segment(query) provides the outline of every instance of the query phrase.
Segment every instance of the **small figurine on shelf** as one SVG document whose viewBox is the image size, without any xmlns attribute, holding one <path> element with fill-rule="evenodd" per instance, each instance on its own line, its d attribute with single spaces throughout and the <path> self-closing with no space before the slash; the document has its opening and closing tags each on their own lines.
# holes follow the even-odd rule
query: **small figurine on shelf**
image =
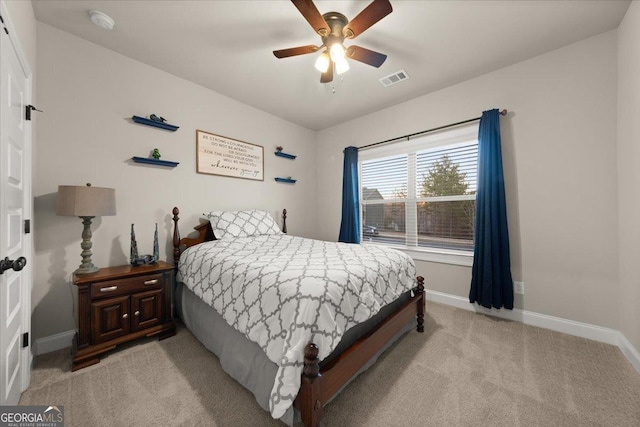
<svg viewBox="0 0 640 427">
<path fill-rule="evenodd" d="M 278 152 L 282 152 L 283 148 L 282 146 L 277 146 L 276 149 Z"/>
<path fill-rule="evenodd" d="M 160 159 L 161 155 L 159 150 L 158 148 L 154 148 L 152 152 L 152 157 L 157 160 Z"/>
<path fill-rule="evenodd" d="M 166 118 L 165 120 L 163 117 L 155 115 L 156 114 L 152 114 L 149 116 L 150 120 L 152 120 L 158 122 L 162 122 L 162 123 L 166 122 Z"/>
</svg>

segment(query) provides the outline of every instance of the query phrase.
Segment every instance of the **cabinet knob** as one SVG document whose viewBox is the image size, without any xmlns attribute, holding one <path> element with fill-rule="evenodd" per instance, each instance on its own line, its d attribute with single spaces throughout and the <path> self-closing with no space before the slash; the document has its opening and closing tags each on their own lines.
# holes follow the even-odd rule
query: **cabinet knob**
<svg viewBox="0 0 640 427">
<path fill-rule="evenodd" d="M 154 280 L 149 280 L 144 282 L 144 285 L 152 285 L 157 284 L 159 280 L 157 279 L 152 279 Z"/>
<path fill-rule="evenodd" d="M 128 314 L 126 313 L 124 313 L 122 317 L 124 319 L 128 318 Z"/>
<path fill-rule="evenodd" d="M 140 312 L 139 311 L 135 311 L 134 315 L 137 316 L 139 316 Z"/>
</svg>

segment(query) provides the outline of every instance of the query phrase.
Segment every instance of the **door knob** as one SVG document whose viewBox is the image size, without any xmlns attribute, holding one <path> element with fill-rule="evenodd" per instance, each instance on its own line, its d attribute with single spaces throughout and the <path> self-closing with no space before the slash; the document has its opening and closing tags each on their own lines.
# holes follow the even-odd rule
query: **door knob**
<svg viewBox="0 0 640 427">
<path fill-rule="evenodd" d="M 14 271 L 18 271 L 22 270 L 27 263 L 26 257 L 20 257 L 15 260 L 11 260 L 6 256 L 5 259 L 0 261 L 0 274 L 9 269 L 13 269 Z"/>
</svg>

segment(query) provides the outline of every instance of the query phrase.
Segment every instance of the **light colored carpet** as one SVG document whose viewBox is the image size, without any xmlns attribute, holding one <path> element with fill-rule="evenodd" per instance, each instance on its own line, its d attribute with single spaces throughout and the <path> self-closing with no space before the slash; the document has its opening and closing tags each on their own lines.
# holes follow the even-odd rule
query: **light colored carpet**
<svg viewBox="0 0 640 427">
<path fill-rule="evenodd" d="M 617 347 L 428 302 L 424 335 L 411 331 L 384 354 L 372 368 L 360 376 L 325 408 L 322 426 L 597 426 L 640 426 L 640 374 L 634 370 Z M 217 358 L 207 351 L 183 326 L 176 336 L 162 341 L 150 339 L 138 341 L 103 358 L 102 363 L 71 373 L 69 349 L 40 356 L 36 359 L 31 385 L 21 398 L 20 404 L 64 405 L 66 426 L 284 426 L 258 406 L 252 395 L 223 372 Z"/>
</svg>

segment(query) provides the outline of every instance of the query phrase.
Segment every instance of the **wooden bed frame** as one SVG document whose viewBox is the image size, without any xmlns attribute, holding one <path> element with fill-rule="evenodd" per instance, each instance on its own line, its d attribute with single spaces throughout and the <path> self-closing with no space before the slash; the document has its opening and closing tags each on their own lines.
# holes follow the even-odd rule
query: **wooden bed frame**
<svg viewBox="0 0 640 427">
<path fill-rule="evenodd" d="M 311 342 L 306 345 L 304 351 L 304 365 L 300 389 L 293 405 L 300 411 L 302 420 L 306 427 L 318 427 L 323 411 L 324 405 L 375 355 L 415 316 L 417 321 L 417 332 L 424 332 L 424 315 L 425 309 L 424 280 L 423 276 L 417 276 L 417 284 L 412 298 L 390 315 L 381 323 L 320 369 L 318 356 L 319 350 L 317 345 Z M 203 242 L 216 240 L 209 221 L 204 222 L 193 228 L 199 233 L 195 238 L 186 237 L 181 239 L 178 227 L 179 209 L 174 206 L 173 213 L 174 228 L 173 239 L 175 267 L 177 271 L 180 256 L 183 247 L 189 247 Z M 284 209 L 282 231 L 286 234 L 286 209 Z"/>
</svg>

